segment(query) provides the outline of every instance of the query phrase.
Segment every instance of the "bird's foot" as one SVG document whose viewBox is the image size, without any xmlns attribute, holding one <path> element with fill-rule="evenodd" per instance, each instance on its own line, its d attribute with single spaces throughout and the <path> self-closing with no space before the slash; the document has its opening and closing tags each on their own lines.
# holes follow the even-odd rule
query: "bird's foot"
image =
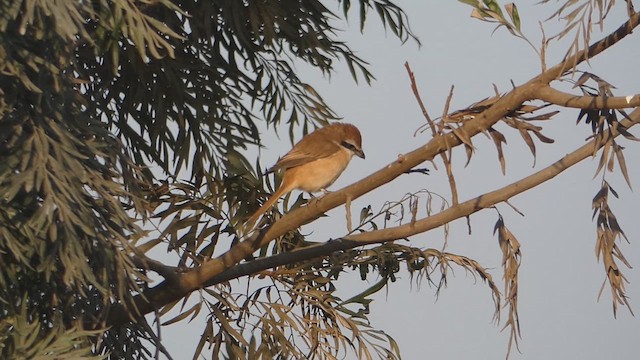
<svg viewBox="0 0 640 360">
<path fill-rule="evenodd" d="M 326 195 L 331 193 L 332 192 L 327 190 L 323 188 L 319 190 L 323 193 L 319 196 L 314 195 L 316 194 L 310 193 L 311 197 L 310 201 L 309 199 L 309 204 L 313 204 L 323 199 Z"/>
</svg>

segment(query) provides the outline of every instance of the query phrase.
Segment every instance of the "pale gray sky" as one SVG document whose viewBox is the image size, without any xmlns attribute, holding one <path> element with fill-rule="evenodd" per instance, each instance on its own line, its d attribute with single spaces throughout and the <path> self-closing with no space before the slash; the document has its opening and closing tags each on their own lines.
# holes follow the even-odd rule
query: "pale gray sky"
<svg viewBox="0 0 640 360">
<path fill-rule="evenodd" d="M 344 38 L 359 56 L 369 61 L 376 80 L 371 87 L 353 82 L 345 66 L 329 80 L 302 67 L 303 78 L 315 86 L 338 114 L 361 129 L 367 160 L 355 159 L 345 173 L 332 187 L 334 191 L 383 167 L 401 154 L 414 149 L 430 139 L 427 133 L 413 137 L 414 131 L 425 122 L 411 92 L 403 63 L 408 61 L 416 75 L 422 96 L 432 116 L 440 116 L 451 84 L 456 86 L 451 108 L 459 109 L 493 94 L 493 83 L 506 92 L 512 83 L 521 84 L 540 71 L 539 60 L 530 47 L 501 28 L 492 35 L 493 26 L 469 17 L 471 8 L 455 1 L 407 1 L 398 2 L 409 14 L 412 29 L 422 42 L 422 48 L 411 42 L 402 45 L 378 26 L 375 11 L 370 14 L 371 22 L 362 36 L 359 32 L 357 16 L 350 18 L 350 26 L 337 24 L 345 29 Z M 602 266 L 595 258 L 595 225 L 591 219 L 591 200 L 600 187 L 600 177 L 592 180 L 597 160 L 586 160 L 548 183 L 515 198 L 510 202 L 526 215 L 522 217 L 503 205 L 498 206 L 508 226 L 522 244 L 522 265 L 520 270 L 519 307 L 522 333 L 521 354 L 512 351 L 511 359 L 632 359 L 640 355 L 640 322 L 624 308 L 619 309 L 618 319 L 613 318 L 610 292 L 606 286 L 599 303 L 596 297 L 605 277 Z M 398 341 L 404 359 L 502 359 L 506 353 L 508 334 L 492 323 L 493 306 L 489 289 L 463 270 L 454 268 L 455 274 L 436 302 L 433 290 L 425 283 L 419 290 L 403 270 L 399 280 L 372 302 L 370 319 L 375 327 L 384 330 Z M 584 125 L 575 126 L 576 112 L 565 112 L 542 125 L 544 134 L 556 140 L 554 144 L 537 143 L 538 153 L 536 169 L 532 169 L 533 159 L 517 132 L 498 125 L 509 141 L 506 146 L 507 176 L 502 176 L 493 143 L 481 135 L 473 140 L 477 148 L 470 166 L 463 168 L 465 157 L 462 147 L 454 152 L 455 169 L 461 201 L 501 187 L 553 162 L 583 143 L 591 131 Z M 491 270 L 495 280 L 501 280 L 501 254 L 492 229 L 498 217 L 493 209 L 471 216 L 472 234 L 468 236 L 465 220 L 453 223 L 447 250 L 474 258 Z M 591 68 L 580 68 L 596 73 L 617 87 L 617 96 L 638 93 L 637 60 L 640 56 L 640 44 L 637 32 L 591 62 Z M 406 175 L 355 201 L 353 207 L 358 210 L 368 204 L 378 210 L 386 200 L 399 200 L 405 193 L 425 189 L 448 196 L 449 188 L 443 168 L 428 176 Z M 631 242 L 619 244 L 631 265 L 640 266 L 640 227 L 638 223 L 639 193 L 630 191 L 618 173 L 607 177 L 622 198 L 610 204 Z M 189 359 L 202 331 L 202 325 L 197 321 L 163 328 L 163 338 L 176 360 Z M 529 1 L 517 1 L 526 34 L 538 45 L 541 37 L 538 24 L 552 13 L 556 4 L 532 6 Z M 343 209 L 335 209 L 325 218 L 304 228 L 313 234 L 308 240 L 321 241 L 345 234 Z M 266 137 L 262 163 L 267 167 L 291 147 L 286 138 Z M 627 290 L 633 309 L 640 312 L 640 276 L 637 269 L 622 268 L 628 280 Z M 622 145 L 627 147 L 627 165 L 635 188 L 640 188 L 640 164 L 635 156 L 639 145 L 622 139 Z M 442 230 L 436 230 L 411 238 L 413 246 L 442 248 Z M 552 65 L 560 59 L 566 49 L 553 43 L 547 62 Z M 618 11 L 609 18 L 605 30 L 617 28 L 623 21 L 624 12 Z M 353 281 L 343 281 L 341 285 L 350 290 L 368 285 L 359 283 L 357 273 Z M 603 37 L 596 32 L 593 39 Z"/>
</svg>

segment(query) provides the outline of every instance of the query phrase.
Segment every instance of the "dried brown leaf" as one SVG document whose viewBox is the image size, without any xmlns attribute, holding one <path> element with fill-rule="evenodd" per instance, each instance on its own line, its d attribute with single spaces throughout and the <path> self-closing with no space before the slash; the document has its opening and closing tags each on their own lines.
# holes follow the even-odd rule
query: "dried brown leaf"
<svg viewBox="0 0 640 360">
<path fill-rule="evenodd" d="M 467 160 L 465 164 L 465 168 L 470 163 L 473 153 L 473 148 L 469 147 L 470 146 L 465 146 L 465 151 L 467 156 Z"/>
<path fill-rule="evenodd" d="M 556 142 L 552 139 L 545 136 L 541 133 L 539 131 L 535 131 L 534 134 L 541 142 L 546 143 L 553 143 Z"/>
<path fill-rule="evenodd" d="M 164 326 L 172 324 L 180 321 L 184 319 L 190 315 L 192 315 L 191 320 L 193 320 L 199 313 L 202 307 L 203 302 L 196 302 L 192 307 L 171 319 L 167 321 L 162 323 L 162 326 Z"/>
<path fill-rule="evenodd" d="M 620 146 L 616 145 L 614 149 L 615 149 L 615 154 L 616 154 L 619 166 L 625 180 L 630 189 L 632 189 L 632 187 L 624 156 L 623 152 L 624 148 Z"/>
<path fill-rule="evenodd" d="M 452 131 L 461 141 L 463 143 L 467 146 L 473 148 L 473 145 L 470 137 L 463 128 L 459 127 L 454 127 L 453 126 Z"/>
<path fill-rule="evenodd" d="M 520 243 L 505 225 L 502 216 L 499 217 L 494 228 L 494 234 L 498 232 L 498 240 L 503 256 L 502 264 L 503 268 L 503 274 L 505 285 L 504 295 L 506 302 L 505 307 L 508 307 L 508 318 L 502 330 L 509 328 L 510 334 L 507 357 L 509 356 L 513 343 L 519 351 L 518 341 L 521 337 L 518 310 L 517 304 L 518 296 L 518 276 L 521 256 Z"/>
<path fill-rule="evenodd" d="M 612 146 L 612 141 L 610 140 L 603 145 L 602 152 L 598 166 L 594 175 L 594 178 L 601 172 L 604 167 L 605 163 L 606 164 L 609 153 Z"/>
<path fill-rule="evenodd" d="M 231 336 L 237 341 L 241 343 L 245 346 L 249 345 L 247 341 L 229 322 L 227 316 L 224 315 L 221 309 L 216 306 L 212 307 L 212 311 L 215 316 L 217 320 L 224 330 L 227 333 Z"/>
<path fill-rule="evenodd" d="M 502 143 L 506 143 L 506 139 L 502 133 L 498 131 L 491 127 L 488 131 L 496 147 L 498 154 L 499 161 L 501 165 L 501 168 L 503 175 L 506 174 L 506 165 L 502 147 Z"/>
<path fill-rule="evenodd" d="M 527 131 L 523 129 L 519 129 L 519 132 L 521 136 L 529 148 L 533 156 L 534 162 L 533 161 L 533 165 L 535 168 L 536 160 L 536 149 L 535 144 L 533 140 Z"/>
<path fill-rule="evenodd" d="M 612 145 L 613 150 L 610 154 L 608 163 L 607 164 L 607 169 L 609 172 L 613 172 L 615 164 L 616 155 L 615 152 L 616 145 L 614 141 Z"/>
<path fill-rule="evenodd" d="M 535 116 L 531 117 L 526 117 L 522 116 L 518 117 L 520 118 L 527 121 L 543 121 L 551 119 L 554 116 L 560 112 L 561 111 L 554 111 L 550 112 Z"/>
<path fill-rule="evenodd" d="M 581 86 L 585 84 L 586 82 L 592 78 L 592 74 L 587 72 L 583 72 L 572 88 L 576 88 Z"/>
</svg>

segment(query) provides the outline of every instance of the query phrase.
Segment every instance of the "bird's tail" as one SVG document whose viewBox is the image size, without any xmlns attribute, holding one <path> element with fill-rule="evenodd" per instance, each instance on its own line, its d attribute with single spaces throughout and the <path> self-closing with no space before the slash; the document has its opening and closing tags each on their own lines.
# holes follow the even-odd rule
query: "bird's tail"
<svg viewBox="0 0 640 360">
<path fill-rule="evenodd" d="M 277 191 L 273 193 L 269 199 L 253 214 L 245 224 L 246 229 L 252 230 L 255 224 L 259 220 L 261 216 L 275 204 L 281 196 L 285 194 L 289 189 L 286 188 L 283 183 L 278 189 Z"/>
</svg>

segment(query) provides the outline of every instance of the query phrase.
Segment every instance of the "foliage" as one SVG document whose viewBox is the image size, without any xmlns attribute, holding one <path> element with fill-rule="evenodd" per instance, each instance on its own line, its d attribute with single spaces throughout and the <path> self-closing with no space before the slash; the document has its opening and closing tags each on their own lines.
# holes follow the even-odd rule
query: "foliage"
<svg viewBox="0 0 640 360">
<path fill-rule="evenodd" d="M 160 327 L 204 315 L 207 320 L 193 358 L 210 351 L 211 358 L 336 358 L 351 352 L 362 358 L 399 358 L 396 341 L 368 321 L 370 296 L 397 279 L 396 273 L 406 270 L 418 284 L 425 282 L 440 292 L 452 267 L 460 267 L 483 280 L 495 302 L 495 319 L 499 323 L 503 298 L 508 317 L 504 324 L 517 347 L 519 336 L 518 273 L 523 253 L 500 213 L 495 229 L 503 256 L 504 295 L 485 267 L 469 257 L 435 249 L 422 249 L 393 242 L 443 226 L 446 239 L 449 222 L 493 206 L 546 181 L 587 156 L 599 154 L 603 185 L 592 202 L 597 226 L 597 256 L 602 259 L 616 310 L 619 304 L 629 307 L 619 263 L 629 266 L 615 240 L 626 237 L 608 204 L 609 194 L 617 195 L 605 177 L 617 167 L 631 186 L 618 134 L 636 141 L 627 129 L 640 121 L 638 112 L 626 113 L 623 108 L 638 106 L 638 98 L 617 98 L 611 85 L 592 73 L 578 72 L 577 66 L 626 37 L 640 20 L 628 1 L 629 21 L 606 40 L 591 44 L 592 23 L 602 24 L 615 1 L 588 0 L 564 2 L 552 16 L 567 22 L 563 30 L 538 48 L 543 72 L 529 82 L 506 93 L 499 92 L 460 111 L 448 112 L 448 102 L 440 120 L 430 118 L 408 65 L 412 86 L 434 140 L 401 158 L 374 178 L 308 207 L 302 195 L 283 214 L 269 212 L 263 228 L 248 233 L 241 222 L 256 209 L 271 183 L 244 153 L 247 148 L 260 146 L 259 121 L 275 132 L 285 126 L 292 141 L 297 128 L 306 132 L 338 117 L 294 69 L 302 63 L 330 75 L 336 61 L 345 61 L 354 79 L 373 80 L 366 63 L 338 38 L 335 22 L 357 14 L 362 32 L 373 10 L 384 26 L 403 42 L 414 38 L 402 9 L 388 0 L 337 1 L 335 14 L 319 0 L 173 0 L 20 1 L 0 0 L 0 295 L 0 355 L 4 358 L 151 358 L 165 352 L 159 330 L 151 327 L 144 315 L 154 313 Z M 544 144 L 552 142 L 535 122 L 551 119 L 559 111 L 546 108 L 580 107 L 578 122 L 584 120 L 593 131 L 586 150 L 578 149 L 553 165 L 502 189 L 459 203 L 450 158 L 454 146 L 464 146 L 469 162 L 474 154 L 473 137 L 483 131 L 495 142 L 503 173 L 507 169 L 502 147 L 509 135 L 498 126 L 516 130 L 536 158 L 535 138 Z M 440 155 L 451 183 L 451 202 L 426 191 L 416 191 L 374 213 L 370 207 L 361 210 L 359 224 L 351 225 L 350 200 L 400 175 Z M 296 229 L 340 204 L 346 204 L 348 232 L 343 237 L 320 244 L 311 243 Z M 522 17 L 515 4 L 462 0 L 473 8 L 472 17 L 495 24 L 533 46 L 522 31 Z M 376 283 L 344 300 L 337 294 L 336 281 L 349 271 Z M 545 46 L 570 34 L 576 35 L 562 63 L 546 68 Z M 164 264 L 151 258 L 150 251 L 161 249 L 176 254 L 176 264 Z M 552 81 L 570 83 L 583 93 L 569 96 L 550 87 Z M 228 281 L 247 277 L 244 291 Z M 150 271 L 164 278 L 152 288 Z M 160 318 L 177 309 L 179 313 L 168 320 Z"/>
<path fill-rule="evenodd" d="M 5 358 L 43 360 L 55 358 L 90 359 L 100 359 L 101 357 L 92 355 L 90 349 L 83 345 L 86 341 L 85 338 L 95 336 L 97 332 L 85 331 L 80 328 L 65 328 L 62 321 L 56 322 L 55 326 L 42 326 L 40 322 L 35 321 L 26 314 L 27 302 L 23 300 L 20 313 L 0 319 L 0 339 L 3 343 L 0 347 L 1 352 Z"/>
<path fill-rule="evenodd" d="M 342 42 L 336 40 L 330 11 L 318 1 L 128 1 L 124 0 L 74 1 L 1 1 L 0 10 L 0 216 L 0 300 L 3 304 L 0 315 L 9 340 L 19 335 L 44 344 L 55 329 L 100 328 L 110 304 L 128 304 L 131 296 L 144 290 L 148 280 L 133 254 L 140 251 L 133 248 L 146 233 L 141 226 L 152 217 L 172 213 L 180 204 L 173 195 L 159 200 L 168 184 L 188 190 L 181 206 L 199 210 L 217 220 L 243 214 L 254 207 L 258 183 L 242 150 L 261 141 L 255 122 L 263 117 L 270 126 L 286 122 L 291 132 L 301 125 L 305 130 L 336 118 L 318 94 L 293 71 L 293 58 L 329 74 L 338 58 L 353 68 L 354 77 L 372 78 L 364 63 Z M 111 330 L 103 342 L 109 349 L 128 349 L 121 358 L 147 357 L 137 336 L 156 341 L 150 329 L 132 324 L 130 330 Z M 368 9 L 374 6 L 389 29 L 404 41 L 410 35 L 401 10 L 390 2 L 361 0 L 361 20 L 363 27 Z M 202 242 L 194 235 L 188 239 L 170 241 L 169 248 L 180 252 L 186 262 Z M 80 332 L 72 337 L 73 347 L 97 348 L 92 337 Z M 218 224 L 203 230 L 209 240 L 231 230 Z M 3 357 L 19 356 L 19 347 L 5 345 Z M 196 196 L 205 192 L 206 204 L 200 208 Z M 161 202 L 173 204 L 163 212 L 155 212 Z M 182 223 L 174 224 L 166 232 L 176 234 Z M 349 13 L 350 2 L 344 1 L 344 17 Z M 12 319 L 23 313 L 20 323 Z M 187 223 L 198 224 L 193 216 Z M 186 183 L 174 182 L 181 177 Z"/>
</svg>

